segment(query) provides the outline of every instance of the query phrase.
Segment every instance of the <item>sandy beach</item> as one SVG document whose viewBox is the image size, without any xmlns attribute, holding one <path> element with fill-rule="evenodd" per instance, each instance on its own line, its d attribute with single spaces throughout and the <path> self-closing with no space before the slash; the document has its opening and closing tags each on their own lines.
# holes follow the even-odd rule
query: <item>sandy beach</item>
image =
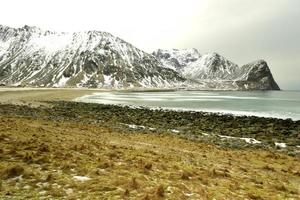
<svg viewBox="0 0 300 200">
<path fill-rule="evenodd" d="M 45 105 L 45 101 L 70 101 L 78 97 L 81 97 L 85 95 L 90 95 L 94 93 L 100 92 L 119 91 L 126 91 L 131 92 L 129 91 L 147 92 L 154 91 L 158 92 L 165 91 L 174 91 L 174 89 L 138 89 L 140 88 L 132 89 L 114 89 L 116 90 L 108 89 L 104 89 L 82 88 L 28 88 L 30 87 L 22 88 L 12 88 L 0 87 L 0 103 L 6 104 L 27 105 L 36 106 L 41 105 Z"/>
<path fill-rule="evenodd" d="M 108 91 L 110 90 L 98 89 L 88 89 L 82 88 L 84 89 L 76 88 L 0 88 L 0 103 L 9 104 L 28 105 L 37 106 L 43 104 L 45 104 L 44 101 L 58 101 L 60 100 L 69 101 L 76 98 L 81 96 L 93 94 L 95 92 Z"/>
</svg>

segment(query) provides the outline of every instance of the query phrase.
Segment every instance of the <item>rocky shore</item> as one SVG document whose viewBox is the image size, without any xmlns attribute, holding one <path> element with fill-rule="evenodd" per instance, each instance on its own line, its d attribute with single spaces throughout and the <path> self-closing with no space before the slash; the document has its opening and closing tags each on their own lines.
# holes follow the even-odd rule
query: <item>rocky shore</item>
<svg viewBox="0 0 300 200">
<path fill-rule="evenodd" d="M 225 115 L 212 113 L 200 112 L 162 110 L 153 110 L 141 107 L 135 108 L 126 106 L 108 105 L 62 101 L 56 101 L 54 102 L 44 102 L 49 106 L 32 107 L 28 106 L 6 105 L 0 105 L 0 114 L 31 117 L 37 119 L 42 119 L 56 121 L 73 121 L 84 124 L 98 124 L 115 130 L 138 131 L 144 133 L 160 134 L 167 133 L 191 140 L 200 141 L 217 144 L 222 146 L 241 149 L 242 148 L 260 148 L 280 151 L 292 156 L 300 156 L 300 121 L 296 121 L 271 118 Z"/>
<path fill-rule="evenodd" d="M 199 112 L 181 112 L 162 110 L 152 110 L 145 108 L 72 102 L 68 101 L 45 101 L 35 105 L 0 104 L 0 199 L 133 199 L 268 199 L 295 199 L 299 198 L 300 168 L 299 143 L 300 121 L 252 117 L 240 117 Z"/>
</svg>

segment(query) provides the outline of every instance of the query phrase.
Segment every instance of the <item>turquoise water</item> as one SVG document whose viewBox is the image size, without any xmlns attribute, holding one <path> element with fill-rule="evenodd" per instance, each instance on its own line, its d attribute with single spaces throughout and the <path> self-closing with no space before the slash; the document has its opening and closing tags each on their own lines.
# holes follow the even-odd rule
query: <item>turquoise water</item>
<svg viewBox="0 0 300 200">
<path fill-rule="evenodd" d="M 110 104 L 115 104 L 139 106 L 147 106 L 153 108 L 159 107 L 163 108 L 180 110 L 203 111 L 211 112 L 230 113 L 236 115 L 251 115 L 255 116 L 279 118 L 285 119 L 290 118 L 294 120 L 300 120 L 300 91 L 278 91 L 256 92 L 234 91 L 184 91 L 162 92 L 121 92 L 103 92 L 78 98 L 77 101 Z"/>
</svg>

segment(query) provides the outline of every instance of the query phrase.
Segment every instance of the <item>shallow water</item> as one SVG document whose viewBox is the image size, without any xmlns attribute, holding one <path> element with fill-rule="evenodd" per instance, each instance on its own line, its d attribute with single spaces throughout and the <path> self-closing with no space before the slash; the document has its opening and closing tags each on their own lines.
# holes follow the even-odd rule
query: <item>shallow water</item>
<svg viewBox="0 0 300 200">
<path fill-rule="evenodd" d="M 109 104 L 117 104 L 139 106 L 147 106 L 153 108 L 161 107 L 162 108 L 181 110 L 202 111 L 211 112 L 230 113 L 236 115 L 249 115 L 264 117 L 282 118 L 283 119 L 290 118 L 294 120 L 300 120 L 300 91 L 263 91 L 259 92 L 233 91 L 183 91 L 161 92 L 124 92 L 116 91 L 114 92 L 107 92 L 95 93 L 91 95 L 84 96 L 76 99 L 76 101 Z"/>
</svg>

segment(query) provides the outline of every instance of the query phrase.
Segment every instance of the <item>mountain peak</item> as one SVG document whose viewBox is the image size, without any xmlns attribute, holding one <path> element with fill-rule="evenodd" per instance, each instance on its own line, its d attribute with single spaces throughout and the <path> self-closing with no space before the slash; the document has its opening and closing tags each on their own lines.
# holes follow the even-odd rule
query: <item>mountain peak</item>
<svg viewBox="0 0 300 200">
<path fill-rule="evenodd" d="M 279 86 L 278 85 L 275 81 L 272 74 L 270 69 L 266 61 L 261 59 L 260 59 L 242 66 L 240 71 L 244 74 L 240 80 L 250 82 L 255 82 L 256 84 L 256 88 L 262 90 L 280 90 Z"/>
<path fill-rule="evenodd" d="M 21 28 L 23 29 L 28 30 L 42 30 L 40 28 L 36 26 L 25 25 Z"/>
<path fill-rule="evenodd" d="M 178 73 L 170 69 L 165 68 L 152 56 L 138 49 L 125 41 L 106 32 L 94 31 L 90 31 L 70 33 L 44 31 L 38 27 L 25 25 L 23 28 L 4 30 L 0 32 L 0 83 L 10 86 L 18 85 L 29 86 L 62 87 L 124 87 L 171 87 L 186 81 Z"/>
<path fill-rule="evenodd" d="M 19 85 L 25 86 L 54 87 L 103 87 L 112 88 L 135 87 L 192 87 L 198 89 L 226 89 L 230 90 L 279 89 L 266 62 L 259 60 L 240 67 L 219 54 L 214 52 L 201 55 L 197 49 L 175 49 L 167 50 L 159 49 L 150 55 L 119 38 L 107 32 L 93 31 L 76 32 L 72 33 L 45 31 L 37 27 L 25 25 L 21 28 L 12 28 L 5 26 L 0 26 L 0 85 L 14 86 Z"/>
<path fill-rule="evenodd" d="M 159 50 L 153 53 L 154 56 L 167 67 L 175 70 L 185 77 L 185 78 L 194 80 L 202 84 L 205 89 L 213 88 L 228 89 L 255 90 L 255 89 L 264 90 L 272 90 L 270 89 L 278 90 L 279 88 L 272 75 L 266 61 L 262 60 L 258 60 L 241 67 L 227 59 L 218 53 L 214 52 L 206 53 L 202 55 L 196 50 L 186 49 L 181 50 L 175 49 L 177 50 Z"/>
<path fill-rule="evenodd" d="M 219 53 L 215 52 L 210 52 L 208 53 L 205 54 L 212 57 L 221 57 L 221 55 Z"/>
<path fill-rule="evenodd" d="M 257 65 L 255 64 L 267 64 L 267 61 L 263 59 L 258 59 L 256 60 L 255 60 L 247 64 Z"/>
</svg>

